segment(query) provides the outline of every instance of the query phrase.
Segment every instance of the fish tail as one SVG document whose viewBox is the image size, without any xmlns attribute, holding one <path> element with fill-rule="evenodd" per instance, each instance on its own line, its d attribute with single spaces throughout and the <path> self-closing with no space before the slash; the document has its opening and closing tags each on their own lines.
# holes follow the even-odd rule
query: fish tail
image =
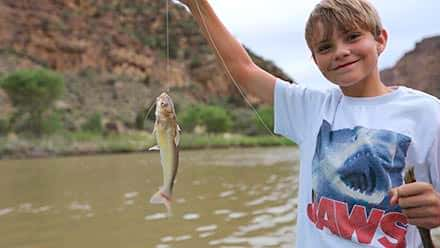
<svg viewBox="0 0 440 248">
<path fill-rule="evenodd" d="M 171 194 L 161 189 L 158 191 L 151 197 L 150 202 L 150 203 L 155 204 L 164 204 L 167 210 L 168 214 L 168 216 L 170 216 L 172 215 L 171 206 Z"/>
</svg>

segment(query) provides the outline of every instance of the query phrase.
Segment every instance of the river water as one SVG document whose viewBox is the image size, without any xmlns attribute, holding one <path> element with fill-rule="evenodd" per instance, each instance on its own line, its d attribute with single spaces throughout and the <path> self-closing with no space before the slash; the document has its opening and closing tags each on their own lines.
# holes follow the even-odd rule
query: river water
<svg viewBox="0 0 440 248">
<path fill-rule="evenodd" d="M 246 247 L 294 247 L 297 197 L 298 151 L 294 147 L 221 149 L 180 152 L 181 161 L 173 198 L 173 216 L 168 218 L 164 207 L 160 205 L 150 205 L 149 199 L 162 183 L 159 153 L 74 157 L 51 159 L 19 160 L 0 161 L 0 247 L 9 248 L 93 248 L 97 247 L 114 248 L 225 247 L 233 248 Z"/>
<path fill-rule="evenodd" d="M 132 248 L 169 247 L 292 247 L 295 238 L 294 234 L 298 163 L 296 150 L 291 147 L 277 148 L 226 149 L 214 150 L 184 151 L 180 153 L 181 160 L 173 199 L 173 217 L 167 218 L 164 206 L 149 204 L 149 199 L 163 182 L 158 153 L 75 157 L 48 159 L 0 161 L 0 247 L 15 248 L 103 247 L 110 248 L 128 247 Z"/>
</svg>

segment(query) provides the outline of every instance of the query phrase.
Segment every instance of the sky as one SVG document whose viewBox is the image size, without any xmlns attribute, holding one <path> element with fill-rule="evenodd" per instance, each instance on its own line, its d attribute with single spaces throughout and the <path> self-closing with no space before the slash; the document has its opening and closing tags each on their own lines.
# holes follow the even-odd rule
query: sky
<svg viewBox="0 0 440 248">
<path fill-rule="evenodd" d="M 331 85 L 320 73 L 312 59 L 304 38 L 304 29 L 307 18 L 313 8 L 319 1 L 315 0 L 231 0 L 209 0 L 216 13 L 234 36 L 242 43 L 261 56 L 272 61 L 298 83 L 314 88 L 326 88 Z M 405 53 L 413 49 L 416 43 L 425 38 L 440 35 L 440 0 L 370 0 L 376 8 L 381 16 L 383 25 L 389 33 L 389 40 L 386 50 L 381 56 L 379 62 L 380 69 L 392 67 Z"/>
</svg>

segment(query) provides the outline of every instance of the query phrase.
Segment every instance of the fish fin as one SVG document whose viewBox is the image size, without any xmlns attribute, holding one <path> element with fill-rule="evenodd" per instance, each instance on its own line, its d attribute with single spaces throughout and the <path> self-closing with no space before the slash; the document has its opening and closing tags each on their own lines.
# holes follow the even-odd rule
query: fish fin
<svg viewBox="0 0 440 248">
<path fill-rule="evenodd" d="M 174 140 L 176 146 L 178 146 L 180 141 L 180 134 L 181 133 L 177 132 Z"/>
<path fill-rule="evenodd" d="M 152 135 L 155 136 L 156 134 L 156 122 L 158 121 L 156 121 L 153 128 Z"/>
<path fill-rule="evenodd" d="M 171 204 L 171 194 L 168 194 L 161 189 L 158 191 L 151 197 L 150 202 L 152 204 L 164 204 L 167 210 L 169 218 L 171 215 L 172 217 Z"/>
<path fill-rule="evenodd" d="M 174 141 L 175 141 L 175 145 L 178 146 L 180 142 L 180 135 L 182 131 L 182 130 L 178 124 L 177 127 L 175 138 Z"/>
<path fill-rule="evenodd" d="M 151 151 L 159 151 L 160 149 L 159 145 L 155 145 L 155 146 L 149 148 L 148 150 Z"/>
</svg>

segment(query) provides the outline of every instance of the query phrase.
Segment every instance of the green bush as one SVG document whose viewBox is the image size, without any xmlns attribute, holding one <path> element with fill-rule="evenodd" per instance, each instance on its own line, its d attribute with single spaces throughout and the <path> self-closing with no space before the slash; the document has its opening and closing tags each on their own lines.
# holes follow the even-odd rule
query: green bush
<svg viewBox="0 0 440 248">
<path fill-rule="evenodd" d="M 55 72 L 43 69 L 21 69 L 23 70 L 18 70 L 4 77 L 0 85 L 6 92 L 11 100 L 16 110 L 16 112 L 11 120 L 11 125 L 15 125 L 15 120 L 22 119 L 26 116 L 28 124 L 27 126 L 31 128 L 31 132 L 38 134 L 42 134 L 43 130 L 43 115 L 53 104 L 57 99 L 61 97 L 64 91 L 64 81 L 63 77 Z"/>
<path fill-rule="evenodd" d="M 9 121 L 6 119 L 0 119 L 0 136 L 7 134 L 9 126 Z"/>
<path fill-rule="evenodd" d="M 50 134 L 54 133 L 63 129 L 63 122 L 62 122 L 60 114 L 56 112 L 54 112 L 42 121 L 42 130 L 44 134 Z"/>
<path fill-rule="evenodd" d="M 145 111 L 139 111 L 136 115 L 135 121 L 135 125 L 136 129 L 141 130 L 143 130 L 145 127 Z"/>
<path fill-rule="evenodd" d="M 23 69 L 10 74 L 4 78 L 1 85 L 6 91 L 15 107 L 17 107 L 27 111 L 31 111 L 35 110 L 40 111 L 45 110 L 51 106 L 55 100 L 62 96 L 64 89 L 64 81 L 61 75 L 60 75 L 55 72 L 43 69 Z"/>
<path fill-rule="evenodd" d="M 197 105 L 187 109 L 186 111 L 182 113 L 182 117 L 180 121 L 184 130 L 193 130 L 196 125 L 205 126 L 207 131 L 211 133 L 217 133 L 229 131 L 232 125 L 231 117 L 228 115 L 227 111 L 220 107 L 216 106 L 201 105 Z"/>
<path fill-rule="evenodd" d="M 146 116 L 147 112 L 147 110 L 142 110 L 137 113 L 135 121 L 135 128 L 139 130 L 146 130 L 151 129 L 154 123 L 154 112 L 153 110 L 148 113 L 148 116 Z"/>
<path fill-rule="evenodd" d="M 269 128 L 271 132 L 273 131 L 274 127 L 274 116 L 273 107 L 269 106 L 262 106 L 257 109 L 257 110 L 259 117 L 260 115 L 261 120 L 259 119 L 257 115 L 255 115 L 254 120 L 256 124 L 257 128 L 259 134 L 267 134 L 270 132 L 265 127 Z M 263 120 L 264 124 L 262 123 Z"/>
<path fill-rule="evenodd" d="M 200 114 L 202 122 L 206 125 L 207 129 L 208 132 L 217 133 L 229 131 L 232 123 L 230 117 L 227 112 L 223 108 L 215 106 L 208 106 L 202 109 Z"/>
<path fill-rule="evenodd" d="M 231 112 L 233 127 L 232 125 L 232 130 L 236 133 L 238 133 L 248 135 L 256 135 L 258 130 L 255 121 L 255 114 L 251 109 L 247 108 L 248 109 L 242 108 L 238 108 L 231 111 Z"/>
<path fill-rule="evenodd" d="M 194 130 L 195 126 L 200 124 L 200 119 L 198 111 L 198 106 L 192 106 L 194 107 L 190 107 L 181 113 L 178 117 L 178 121 L 183 129 L 184 130 Z"/>
<path fill-rule="evenodd" d="M 83 131 L 87 131 L 95 133 L 101 133 L 103 132 L 102 117 L 100 113 L 96 113 L 89 117 L 89 118 L 81 127 L 81 128 Z"/>
</svg>

